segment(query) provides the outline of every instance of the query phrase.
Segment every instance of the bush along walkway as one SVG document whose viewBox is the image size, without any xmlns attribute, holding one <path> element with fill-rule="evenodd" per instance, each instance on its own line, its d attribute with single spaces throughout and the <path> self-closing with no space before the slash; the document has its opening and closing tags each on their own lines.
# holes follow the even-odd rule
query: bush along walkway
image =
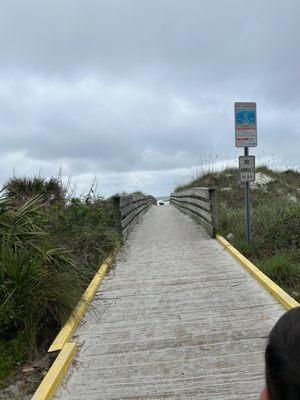
<svg viewBox="0 0 300 400">
<path fill-rule="evenodd" d="M 44 369 L 48 369 L 51 360 L 46 355 L 46 351 L 55 336 L 65 322 L 101 263 L 113 249 L 121 244 L 121 236 L 116 228 L 117 224 L 112 201 L 90 196 L 81 199 L 67 197 L 66 191 L 58 180 L 52 179 L 47 181 L 40 178 L 28 179 L 15 179 L 6 184 L 0 202 L 1 251 L 0 256 L 0 389 L 20 379 L 23 395 L 34 390 Z M 7 390 L 4 398 L 10 398 Z M 5 394 L 3 388 L 0 397 Z"/>
</svg>

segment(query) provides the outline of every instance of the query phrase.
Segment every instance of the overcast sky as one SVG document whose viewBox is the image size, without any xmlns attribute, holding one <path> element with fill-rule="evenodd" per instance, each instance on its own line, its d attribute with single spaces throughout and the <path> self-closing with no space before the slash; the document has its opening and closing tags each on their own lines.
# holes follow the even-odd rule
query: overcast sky
<svg viewBox="0 0 300 400">
<path fill-rule="evenodd" d="M 300 151 L 300 4 L 299 0 L 75 0 L 0 0 L 0 125 L 1 147 L 0 181 L 4 181 L 13 175 L 31 175 L 54 176 L 61 168 L 64 179 L 70 178 L 80 192 L 87 189 L 96 176 L 98 180 L 98 192 L 107 195 L 122 191 L 142 190 L 152 194 L 168 194 L 175 185 L 189 179 L 203 168 L 211 168 L 216 161 L 217 167 L 236 163 L 243 150 L 234 148 L 233 102 L 238 101 L 256 101 L 258 113 L 258 147 L 250 151 L 262 162 L 269 161 L 274 167 L 300 168 Z"/>
</svg>

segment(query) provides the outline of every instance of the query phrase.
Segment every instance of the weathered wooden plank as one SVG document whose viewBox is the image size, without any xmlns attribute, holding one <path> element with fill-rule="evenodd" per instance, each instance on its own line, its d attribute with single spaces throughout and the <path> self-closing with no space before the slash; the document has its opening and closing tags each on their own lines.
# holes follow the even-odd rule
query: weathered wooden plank
<svg viewBox="0 0 300 400">
<path fill-rule="evenodd" d="M 211 207 L 210 202 L 204 201 L 197 198 L 188 198 L 186 199 L 188 203 L 193 204 L 202 208 L 208 211 L 210 211 Z"/>
<path fill-rule="evenodd" d="M 128 236 L 134 227 L 135 226 L 135 222 L 134 224 L 133 222 L 129 224 L 123 229 L 123 233 L 124 239 L 127 239 Z"/>
<path fill-rule="evenodd" d="M 124 230 L 134 219 L 138 213 L 138 209 L 137 208 L 133 208 L 130 214 L 121 221 L 121 223 Z"/>
<path fill-rule="evenodd" d="M 282 306 L 249 275 L 222 247 L 218 242 L 208 237 L 204 229 L 174 207 L 152 207 L 139 224 L 135 225 L 124 252 L 119 258 L 115 267 L 104 282 L 92 305 L 91 313 L 86 315 L 76 334 L 79 348 L 74 366 L 57 394 L 56 399 L 67 400 L 135 399 L 224 400 L 257 399 L 264 384 L 264 351 L 267 335 L 277 319 L 285 312 Z"/>
<path fill-rule="evenodd" d="M 121 225 L 123 233 L 124 238 L 127 238 L 129 233 L 141 217 L 143 215 L 148 211 L 149 207 L 153 204 L 153 200 L 152 196 L 146 196 L 139 194 L 134 194 L 132 195 L 125 195 L 119 197 L 119 202 L 121 221 Z"/>
<path fill-rule="evenodd" d="M 132 195 L 124 195 L 120 196 L 120 206 L 122 206 L 132 201 Z"/>
<path fill-rule="evenodd" d="M 139 216 L 142 217 L 149 209 L 151 205 L 151 203 L 146 203 L 142 205 L 139 209 Z"/>
<path fill-rule="evenodd" d="M 141 199 L 133 201 L 133 202 L 135 206 L 139 206 L 147 202 L 147 199 L 143 198 L 145 199 Z"/>
<path fill-rule="evenodd" d="M 128 206 L 133 204 L 132 199 L 128 200 L 130 201 L 124 202 L 121 206 L 120 204 L 120 209 L 125 208 Z"/>
<path fill-rule="evenodd" d="M 210 211 L 211 207 L 210 202 L 201 200 L 199 198 L 191 197 L 178 198 L 176 197 L 171 197 L 171 201 L 174 200 L 175 200 L 178 202 L 186 202 L 200 207 L 208 211 Z"/>
<path fill-rule="evenodd" d="M 188 201 L 180 201 L 176 200 L 175 202 L 174 200 L 174 204 L 180 205 L 183 208 L 185 208 L 191 211 L 192 211 L 198 215 L 203 218 L 207 221 L 212 224 L 212 218 L 211 214 L 205 211 L 201 208 Z"/>
<path fill-rule="evenodd" d="M 187 203 L 187 208 L 191 211 L 195 212 L 196 213 L 201 217 L 208 221 L 210 223 L 212 223 L 212 218 L 211 214 L 205 211 L 197 206 L 194 205 L 190 203 Z"/>
<path fill-rule="evenodd" d="M 206 188 L 204 188 L 194 187 L 194 188 L 183 190 L 178 192 L 174 192 L 170 195 L 175 197 L 194 196 L 198 196 L 203 198 L 208 199 L 210 198 L 209 193 L 210 189 Z"/>
<path fill-rule="evenodd" d="M 173 203 L 176 207 L 178 209 L 182 212 L 186 214 L 193 219 L 198 223 L 203 226 L 211 237 L 212 237 L 216 234 L 215 233 L 213 226 L 205 220 L 198 214 L 197 215 L 191 211 L 187 209 L 182 207 L 180 204 L 174 203 Z"/>
<path fill-rule="evenodd" d="M 212 227 L 212 219 L 211 215 L 205 212 L 201 209 L 190 204 L 186 203 L 173 202 L 172 204 L 177 205 L 175 206 L 179 207 L 182 212 L 186 212 L 190 214 L 198 216 L 203 219 L 206 223 Z"/>
<path fill-rule="evenodd" d="M 126 203 L 126 205 L 121 207 L 120 206 L 120 211 L 122 219 L 128 215 L 133 211 L 133 207 L 134 207 L 132 203 L 130 202 L 131 203 Z"/>
<path fill-rule="evenodd" d="M 135 205 L 135 207 L 131 213 L 123 220 L 122 221 L 123 233 L 125 237 L 127 237 L 129 233 L 137 222 L 138 217 L 139 218 L 146 213 L 151 205 L 152 204 L 142 204 L 141 206 L 137 207 Z"/>
<path fill-rule="evenodd" d="M 171 196 L 171 204 L 174 204 L 180 211 L 184 212 L 200 223 L 200 224 L 206 228 L 208 232 L 211 236 L 215 236 L 215 233 L 219 226 L 218 217 L 217 211 L 215 203 L 215 190 L 208 188 L 201 188 L 197 187 L 172 193 Z"/>
<path fill-rule="evenodd" d="M 138 207 L 134 206 L 133 207 L 131 213 L 126 217 L 122 220 L 122 223 L 123 227 L 126 227 L 131 220 L 135 218 L 138 214 Z"/>
<path fill-rule="evenodd" d="M 142 200 L 144 200 L 145 196 L 140 194 L 133 194 L 132 197 L 133 201 L 136 202 Z"/>
</svg>

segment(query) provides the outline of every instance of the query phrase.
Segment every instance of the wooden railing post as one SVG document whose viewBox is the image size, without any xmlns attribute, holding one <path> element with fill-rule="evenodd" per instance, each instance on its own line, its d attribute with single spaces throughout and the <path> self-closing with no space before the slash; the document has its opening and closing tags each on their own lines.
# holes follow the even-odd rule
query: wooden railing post
<svg viewBox="0 0 300 400">
<path fill-rule="evenodd" d="M 120 195 L 117 194 L 112 197 L 114 210 L 115 216 L 115 226 L 116 230 L 122 233 L 121 217 L 120 204 Z"/>
<path fill-rule="evenodd" d="M 215 236 L 217 232 L 219 229 L 219 222 L 218 211 L 217 207 L 216 196 L 217 196 L 216 191 L 214 188 L 210 188 L 209 191 L 210 200 L 211 208 L 212 221 L 213 229 L 213 235 Z"/>
</svg>

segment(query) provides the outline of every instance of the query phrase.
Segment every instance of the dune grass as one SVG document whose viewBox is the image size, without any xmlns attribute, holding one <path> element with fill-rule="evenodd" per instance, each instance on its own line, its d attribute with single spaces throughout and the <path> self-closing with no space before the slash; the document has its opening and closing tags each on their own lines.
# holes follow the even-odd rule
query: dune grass
<svg viewBox="0 0 300 400">
<path fill-rule="evenodd" d="M 44 353 L 80 298 L 82 293 L 102 261 L 113 249 L 121 243 L 121 236 L 116 227 L 115 214 L 111 200 L 88 196 L 82 199 L 66 197 L 66 191 L 58 180 L 53 179 L 48 181 L 40 178 L 28 179 L 13 179 L 6 184 L 0 200 L 0 218 L 1 244 L 0 253 L 0 386 L 8 382 L 8 377 L 13 376 L 17 365 L 30 361 Z"/>
</svg>

